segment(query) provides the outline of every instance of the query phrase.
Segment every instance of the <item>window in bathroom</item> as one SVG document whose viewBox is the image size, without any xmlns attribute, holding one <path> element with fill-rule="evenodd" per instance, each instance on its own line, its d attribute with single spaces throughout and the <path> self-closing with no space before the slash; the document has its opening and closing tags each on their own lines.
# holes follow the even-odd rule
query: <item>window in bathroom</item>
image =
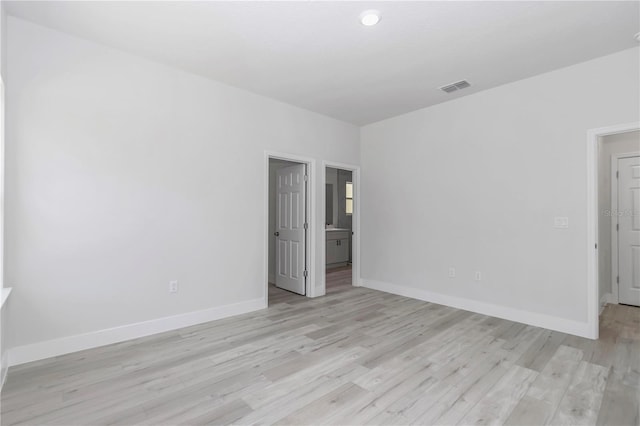
<svg viewBox="0 0 640 426">
<path fill-rule="evenodd" d="M 352 182 L 346 182 L 346 206 L 345 210 L 347 215 L 351 215 L 353 212 L 353 186 Z"/>
</svg>

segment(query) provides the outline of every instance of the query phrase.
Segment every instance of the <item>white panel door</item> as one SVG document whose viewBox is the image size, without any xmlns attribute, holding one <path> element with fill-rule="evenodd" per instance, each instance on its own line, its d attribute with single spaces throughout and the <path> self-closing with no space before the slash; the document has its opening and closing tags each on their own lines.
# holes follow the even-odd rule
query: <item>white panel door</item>
<svg viewBox="0 0 640 426">
<path fill-rule="evenodd" d="M 619 303 L 640 306 L 640 156 L 618 159 L 618 219 L 619 293 Z"/>
<path fill-rule="evenodd" d="M 305 256 L 306 238 L 305 222 L 306 218 L 306 197 L 305 164 L 300 164 L 279 169 L 276 178 L 276 195 L 277 199 L 276 210 L 276 286 L 280 288 L 300 294 L 305 296 L 305 270 L 306 260 Z"/>
</svg>

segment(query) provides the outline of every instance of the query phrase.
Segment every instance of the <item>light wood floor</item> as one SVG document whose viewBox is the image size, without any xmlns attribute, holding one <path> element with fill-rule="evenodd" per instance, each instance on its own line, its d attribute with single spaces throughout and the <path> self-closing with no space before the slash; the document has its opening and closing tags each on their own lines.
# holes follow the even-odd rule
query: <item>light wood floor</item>
<svg viewBox="0 0 640 426">
<path fill-rule="evenodd" d="M 343 291 L 352 288 L 352 265 L 347 266 L 338 268 L 330 269 L 326 271 L 326 294 L 331 294 L 335 292 Z"/>
<path fill-rule="evenodd" d="M 349 285 L 350 275 L 343 270 L 330 275 L 327 296 L 311 300 L 272 287 L 270 306 L 267 310 L 12 368 L 2 394 L 2 424 L 100 425 L 105 424 L 340 424 L 507 424 L 514 425 L 567 424 L 638 425 L 639 421 L 640 375 L 640 309 L 609 304 L 602 315 L 601 340 L 592 341 L 525 325 Z"/>
</svg>

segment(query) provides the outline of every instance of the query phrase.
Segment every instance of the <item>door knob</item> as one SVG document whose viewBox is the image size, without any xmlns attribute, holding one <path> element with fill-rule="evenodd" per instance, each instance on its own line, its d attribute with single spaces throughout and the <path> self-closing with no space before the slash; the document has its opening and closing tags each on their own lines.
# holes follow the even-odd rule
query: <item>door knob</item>
<svg viewBox="0 0 640 426">
<path fill-rule="evenodd" d="M 274 232 L 274 236 L 277 236 L 275 237 L 279 236 L 279 232 Z"/>
</svg>

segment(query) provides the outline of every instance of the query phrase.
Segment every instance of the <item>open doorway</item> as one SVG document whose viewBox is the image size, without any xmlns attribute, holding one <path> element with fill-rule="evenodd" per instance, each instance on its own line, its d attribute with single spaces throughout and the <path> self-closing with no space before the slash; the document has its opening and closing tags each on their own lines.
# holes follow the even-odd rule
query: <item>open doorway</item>
<svg viewBox="0 0 640 426">
<path fill-rule="evenodd" d="M 598 140 L 598 283 L 600 307 L 609 304 L 640 305 L 640 129 L 616 134 L 600 136 Z"/>
<path fill-rule="evenodd" d="M 294 161 L 290 159 L 268 156 L 268 220 L 267 239 L 268 243 L 267 278 L 267 292 L 268 304 L 276 304 L 292 298 L 309 295 L 309 271 L 310 267 L 309 244 L 310 237 L 309 226 L 309 164 L 301 161 Z"/>
<path fill-rule="evenodd" d="M 325 271 L 326 295 L 352 286 L 352 267 L 353 261 L 352 245 L 353 188 L 353 171 L 326 166 L 325 177 Z"/>
<path fill-rule="evenodd" d="M 325 215 L 324 224 L 325 228 L 324 243 L 325 293 L 330 294 L 346 290 L 357 284 L 356 280 L 358 275 L 356 271 L 357 261 L 355 230 L 357 222 L 357 189 L 356 180 L 358 171 L 357 167 L 326 163 L 324 170 L 325 191 L 324 196 Z"/>
</svg>

